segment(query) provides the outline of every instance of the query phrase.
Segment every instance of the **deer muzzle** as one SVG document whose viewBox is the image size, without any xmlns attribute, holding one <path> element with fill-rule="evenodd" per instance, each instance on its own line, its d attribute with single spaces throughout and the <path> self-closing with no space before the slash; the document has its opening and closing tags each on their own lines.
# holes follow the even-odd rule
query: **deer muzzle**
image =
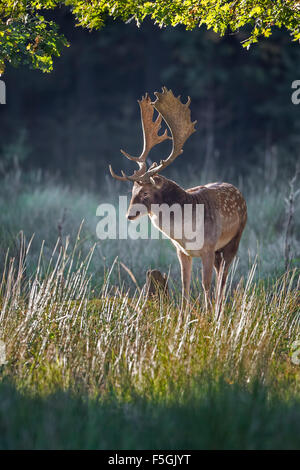
<svg viewBox="0 0 300 470">
<path fill-rule="evenodd" d="M 126 216 L 128 220 L 134 220 L 148 213 L 147 208 L 144 204 L 131 204 L 128 209 Z"/>
</svg>

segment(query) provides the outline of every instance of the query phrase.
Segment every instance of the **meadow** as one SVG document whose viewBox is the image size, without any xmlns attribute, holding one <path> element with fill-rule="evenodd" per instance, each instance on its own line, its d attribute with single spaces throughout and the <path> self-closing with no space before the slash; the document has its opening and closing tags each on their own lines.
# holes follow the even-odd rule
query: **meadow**
<svg viewBox="0 0 300 470">
<path fill-rule="evenodd" d="M 128 189 L 107 178 L 96 188 L 87 189 L 61 182 L 58 178 L 40 173 L 8 173 L 3 177 L 0 192 L 1 247 L 0 338 L 5 345 L 5 363 L 1 365 L 0 400 L 0 449 L 295 449 L 300 447 L 300 366 L 298 362 L 299 310 L 299 204 L 295 205 L 291 231 L 287 234 L 289 177 L 273 172 L 256 170 L 235 183 L 244 193 L 248 207 L 248 223 L 227 283 L 225 299 L 221 306 L 214 305 L 211 314 L 205 314 L 200 277 L 200 262 L 194 264 L 192 307 L 183 320 L 179 315 L 179 268 L 175 252 L 168 240 L 98 240 L 96 236 L 96 207 L 103 202 L 116 202 L 119 194 L 127 194 Z M 171 299 L 148 299 L 144 287 L 146 270 L 152 266 L 169 274 Z M 189 175 L 184 182 L 175 172 L 172 177 L 186 187 L 231 177 L 211 172 Z M 286 243 L 290 246 L 288 264 L 285 255 Z"/>
</svg>

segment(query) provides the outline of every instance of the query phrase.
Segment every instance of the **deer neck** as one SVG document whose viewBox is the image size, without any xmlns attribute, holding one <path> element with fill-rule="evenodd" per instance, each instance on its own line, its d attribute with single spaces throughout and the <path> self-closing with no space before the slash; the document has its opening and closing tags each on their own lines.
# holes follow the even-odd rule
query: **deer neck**
<svg viewBox="0 0 300 470">
<path fill-rule="evenodd" d="M 155 205 L 152 205 L 151 210 L 148 214 L 154 226 L 164 233 L 168 238 L 174 239 L 173 232 L 174 234 L 176 224 L 182 224 L 182 217 L 176 217 L 176 206 L 181 208 L 181 214 L 183 214 L 183 209 L 185 204 L 194 204 L 194 197 L 174 182 L 166 179 L 166 181 L 159 195 L 159 199 Z M 165 214 L 167 218 L 165 220 L 162 214 Z M 172 205 L 175 212 L 173 215 L 172 211 Z M 168 214 L 170 214 L 170 218 L 168 220 Z M 163 209 L 167 207 L 166 211 Z M 169 207 L 170 212 L 167 211 Z"/>
<path fill-rule="evenodd" d="M 166 180 L 166 183 L 162 189 L 161 193 L 160 198 L 161 199 L 160 204 L 166 204 L 170 206 L 174 204 L 178 204 L 182 205 L 187 203 L 191 201 L 187 200 L 189 199 L 189 194 L 175 182 L 171 180 Z"/>
</svg>

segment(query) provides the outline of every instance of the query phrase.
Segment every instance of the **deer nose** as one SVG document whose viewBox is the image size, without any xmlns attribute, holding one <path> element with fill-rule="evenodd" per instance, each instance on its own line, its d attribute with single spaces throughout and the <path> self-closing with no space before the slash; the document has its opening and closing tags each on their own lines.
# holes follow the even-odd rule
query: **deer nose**
<svg viewBox="0 0 300 470">
<path fill-rule="evenodd" d="M 127 219 L 129 220 L 133 220 L 138 217 L 139 217 L 140 213 L 138 210 L 135 214 L 136 215 L 133 215 L 127 214 Z"/>
</svg>

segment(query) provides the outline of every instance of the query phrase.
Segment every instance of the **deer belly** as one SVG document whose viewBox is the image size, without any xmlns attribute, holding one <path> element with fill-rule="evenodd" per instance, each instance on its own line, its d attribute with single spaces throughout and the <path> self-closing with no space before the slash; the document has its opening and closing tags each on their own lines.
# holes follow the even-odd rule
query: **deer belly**
<svg viewBox="0 0 300 470">
<path fill-rule="evenodd" d="M 238 217 L 233 219 L 228 219 L 223 222 L 225 222 L 223 226 L 224 227 L 218 240 L 215 247 L 215 251 L 216 251 L 224 247 L 237 235 L 240 224 L 239 218 Z"/>
</svg>

